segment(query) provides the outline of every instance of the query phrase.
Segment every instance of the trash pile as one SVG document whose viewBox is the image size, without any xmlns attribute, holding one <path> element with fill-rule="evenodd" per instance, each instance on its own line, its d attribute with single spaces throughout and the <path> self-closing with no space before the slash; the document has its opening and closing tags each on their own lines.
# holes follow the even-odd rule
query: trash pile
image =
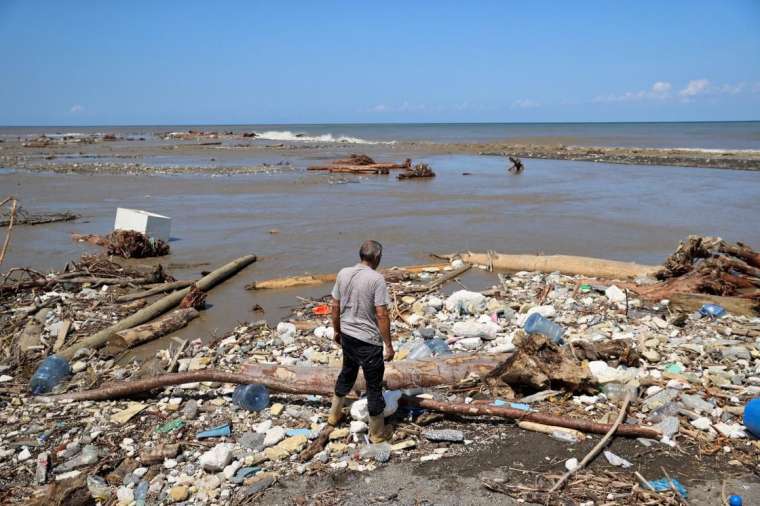
<svg viewBox="0 0 760 506">
<path fill-rule="evenodd" d="M 570 446 L 588 438 L 587 432 L 605 433 L 620 416 L 619 438 L 638 425 L 653 435 L 637 440 L 653 450 L 720 457 L 737 471 L 760 472 L 757 456 L 760 406 L 747 403 L 760 395 L 760 318 L 734 315 L 720 307 L 704 307 L 702 312 L 685 313 L 674 310 L 668 300 L 649 303 L 615 284 L 553 273 L 518 272 L 498 275 L 499 284 L 481 293 L 464 289 L 444 294 L 445 283 L 462 275 L 472 266 L 456 259 L 448 267 L 432 266 L 388 277 L 393 303 L 390 307 L 396 351 L 396 371 L 412 363 L 447 364 L 452 360 L 488 357 L 497 364 L 484 374 L 466 373 L 450 384 L 409 385 L 385 392 L 394 437 L 391 442 L 373 446 L 366 440 L 366 400 L 352 403 L 348 421 L 334 428 L 326 425 L 330 385 L 318 395 L 299 379 L 340 365 L 341 353 L 334 341 L 324 299 L 307 302 L 273 329 L 264 322 L 246 323 L 208 343 L 177 341 L 144 363 L 123 364 L 91 348 L 81 348 L 71 360 L 71 376 L 53 389 L 54 394 L 72 393 L 112 385 L 129 385 L 140 380 L 157 381 L 147 394 L 117 399 L 73 401 L 29 394 L 29 371 L 8 360 L 0 373 L 0 411 L 5 422 L 0 441 L 0 500 L 5 503 L 27 501 L 60 503 L 78 496 L 116 504 L 222 503 L 254 500 L 266 489 L 285 477 L 319 473 L 365 472 L 398 462 L 441 460 L 487 444 L 492 434 L 517 429 L 507 422 L 473 429 L 480 416 L 511 414 L 520 429 L 541 432 Z M 108 283 L 105 268 L 83 284 L 79 267 L 76 275 L 41 276 L 27 272 L 17 284 L 35 288 L 3 294 L 2 304 L 15 316 L 5 319 L 3 336 L 24 320 L 41 328 L 39 350 L 54 351 L 56 335 L 68 342 L 113 323 L 128 303 L 118 303 L 132 290 L 127 283 Z M 676 476 L 634 476 L 635 456 L 604 452 L 604 458 L 619 471 L 602 476 L 584 470 L 575 475 L 589 480 L 569 480 L 562 493 L 579 501 L 602 501 L 615 490 L 624 491 L 628 501 L 675 503 L 688 493 Z M 215 371 L 241 372 L 254 379 L 257 371 L 275 371 L 277 375 L 242 384 L 208 380 L 162 386 L 159 380 L 165 373 L 201 373 Z M 557 497 L 546 492 L 556 480 L 544 479 L 544 491 L 525 486 L 512 474 L 503 480 L 483 482 L 486 488 L 523 500 L 556 503 Z M 538 415 L 581 420 L 588 431 L 527 420 Z M 577 458 L 564 462 L 569 473 L 578 468 Z M 440 410 L 453 405 L 465 419 Z M 77 331 L 73 336 L 61 331 L 66 321 Z M 387 382 L 399 381 L 399 376 L 387 373 Z M 608 424 L 592 430 L 592 421 Z"/>
</svg>

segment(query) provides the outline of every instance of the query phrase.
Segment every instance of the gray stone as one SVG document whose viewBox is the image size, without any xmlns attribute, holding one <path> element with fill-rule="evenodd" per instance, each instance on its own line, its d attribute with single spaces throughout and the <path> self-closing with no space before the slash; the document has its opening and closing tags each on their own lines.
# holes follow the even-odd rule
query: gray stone
<svg viewBox="0 0 760 506">
<path fill-rule="evenodd" d="M 182 412 L 183 417 L 187 420 L 192 420 L 196 418 L 198 409 L 198 403 L 194 400 L 188 400 L 183 407 Z"/>
<path fill-rule="evenodd" d="M 243 434 L 238 440 L 238 442 L 242 447 L 256 451 L 261 451 L 264 447 L 265 434 L 258 433 L 250 431 Z"/>
</svg>

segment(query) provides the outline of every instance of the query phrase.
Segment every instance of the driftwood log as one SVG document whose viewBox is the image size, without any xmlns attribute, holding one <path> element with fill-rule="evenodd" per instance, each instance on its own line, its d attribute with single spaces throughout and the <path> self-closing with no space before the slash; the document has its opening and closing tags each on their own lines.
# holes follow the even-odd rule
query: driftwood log
<svg viewBox="0 0 760 506">
<path fill-rule="evenodd" d="M 189 287 L 170 294 L 160 299 L 149 306 L 105 329 L 72 345 L 58 354 L 69 360 L 81 348 L 101 348 L 117 332 L 145 323 L 163 314 L 179 304 L 190 291 Z M 225 265 L 219 268 L 200 279 L 196 285 L 200 290 L 207 291 L 257 260 L 255 255 L 247 255 Z"/>
<path fill-rule="evenodd" d="M 412 167 L 407 168 L 405 172 L 398 174 L 397 178 L 401 180 L 419 178 L 431 178 L 436 176 L 435 172 L 431 168 L 428 164 L 423 163 L 415 165 L 412 169 Z"/>
<path fill-rule="evenodd" d="M 487 266 L 497 270 L 542 272 L 547 273 L 558 271 L 567 275 L 579 275 L 615 279 L 635 278 L 641 276 L 653 276 L 662 268 L 658 266 L 642 265 L 634 263 L 586 257 L 563 255 L 549 255 L 545 256 L 520 254 L 512 255 L 493 252 L 483 253 L 466 252 L 458 254 L 440 255 L 441 257 L 451 259 L 459 257 L 466 263 Z"/>
<path fill-rule="evenodd" d="M 167 374 L 139 380 L 112 384 L 93 390 L 77 392 L 38 398 L 44 402 L 53 402 L 63 400 L 81 401 L 90 400 L 106 400 L 129 396 L 168 386 L 205 381 L 244 384 L 258 383 L 278 392 L 294 394 L 332 396 L 337 368 L 326 384 L 323 378 L 323 368 L 309 368 L 318 379 L 308 380 L 303 384 L 288 378 L 282 379 L 269 376 L 259 376 L 243 373 L 234 373 L 208 369 L 197 371 Z M 490 416 L 529 421 L 595 433 L 606 433 L 612 427 L 608 424 L 601 424 L 586 420 L 525 411 L 518 409 L 480 404 L 449 403 L 415 397 L 403 396 L 400 401 L 401 405 L 412 406 L 452 414 L 475 416 Z M 634 425 L 620 425 L 615 433 L 623 436 L 659 438 L 660 434 L 656 429 Z M 402 372 L 413 381 L 401 387 L 408 388 L 421 383 L 430 383 L 426 378 L 412 378 L 416 374 L 411 371 Z M 415 361 L 408 361 L 405 366 L 419 367 L 413 365 Z M 397 367 L 404 368 L 404 361 L 396 363 Z"/>
<path fill-rule="evenodd" d="M 301 286 L 316 285 L 336 281 L 337 273 L 329 274 L 303 275 L 259 281 L 246 285 L 246 290 L 275 289 L 281 289 Z M 436 269 L 442 269 L 449 266 L 446 262 L 420 265 L 383 269 L 380 271 L 388 281 L 397 279 L 406 275 Z"/>
<path fill-rule="evenodd" d="M 188 287 L 193 285 L 196 281 L 183 280 L 162 284 L 159 286 L 151 288 L 151 289 L 135 293 L 128 294 L 117 297 L 116 301 L 122 303 L 149 297 L 158 294 Z"/>
<path fill-rule="evenodd" d="M 131 348 L 158 338 L 185 327 L 188 323 L 199 316 L 199 313 L 196 309 L 192 308 L 178 309 L 173 311 L 153 321 L 128 329 L 123 330 L 116 332 L 109 340 L 109 345 L 122 349 Z"/>
</svg>

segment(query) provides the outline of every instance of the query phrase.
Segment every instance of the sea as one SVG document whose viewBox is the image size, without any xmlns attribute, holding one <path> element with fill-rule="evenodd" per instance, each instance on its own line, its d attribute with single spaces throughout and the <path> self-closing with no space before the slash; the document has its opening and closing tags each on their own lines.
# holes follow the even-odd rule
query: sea
<svg viewBox="0 0 760 506">
<path fill-rule="evenodd" d="M 161 133 L 186 131 L 255 132 L 257 141 L 266 142 L 276 141 L 298 143 L 310 142 L 360 144 L 392 144 L 402 142 L 429 143 L 486 143 L 503 141 L 581 146 L 675 148 L 711 151 L 734 150 L 760 151 L 760 121 L 736 122 L 636 122 L 602 123 L 447 123 L 291 124 L 207 125 L 170 125 L 94 126 L 81 127 L 65 126 L 0 127 L 0 138 L 9 137 L 47 135 L 86 135 L 96 133 L 114 133 L 127 137 L 145 137 Z"/>
</svg>

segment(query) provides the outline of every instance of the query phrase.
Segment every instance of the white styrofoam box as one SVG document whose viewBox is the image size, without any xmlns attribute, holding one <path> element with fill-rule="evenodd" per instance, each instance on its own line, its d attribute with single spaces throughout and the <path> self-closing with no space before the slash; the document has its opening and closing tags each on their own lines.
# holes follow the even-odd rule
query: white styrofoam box
<svg viewBox="0 0 760 506">
<path fill-rule="evenodd" d="M 171 222 L 171 218 L 161 215 L 142 210 L 122 208 L 117 208 L 114 229 L 131 230 L 143 233 L 150 237 L 164 241 L 168 243 L 170 236 Z"/>
</svg>

